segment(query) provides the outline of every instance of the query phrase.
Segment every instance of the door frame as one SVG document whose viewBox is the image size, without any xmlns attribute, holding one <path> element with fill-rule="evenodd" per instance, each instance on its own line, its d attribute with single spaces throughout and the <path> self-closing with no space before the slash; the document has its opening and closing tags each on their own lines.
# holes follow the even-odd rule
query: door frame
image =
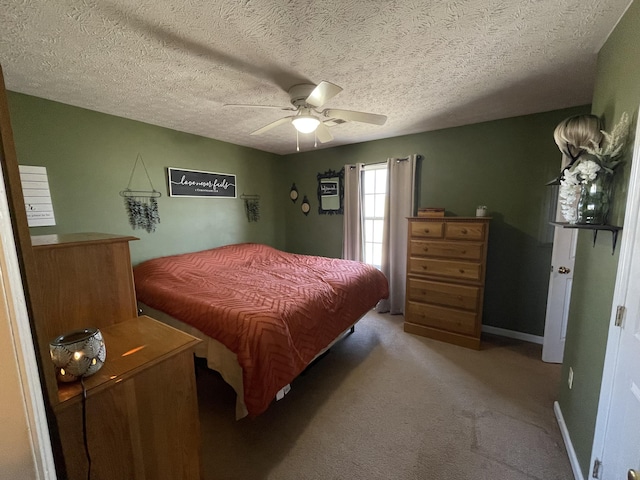
<svg viewBox="0 0 640 480">
<path fill-rule="evenodd" d="M 636 126 L 635 142 L 632 160 L 630 178 L 627 190 L 628 194 L 625 211 L 624 232 L 620 246 L 620 252 L 610 319 L 602 378 L 592 450 L 589 468 L 591 469 L 597 459 L 601 461 L 604 452 L 609 415 L 613 399 L 613 386 L 618 358 L 621 329 L 615 325 L 617 305 L 624 305 L 626 292 L 630 277 L 631 259 L 634 253 L 633 247 L 638 226 L 638 217 L 640 213 L 640 120 Z"/>
<path fill-rule="evenodd" d="M 5 190 L 3 186 L 3 176 L 0 169 L 0 230 L 2 237 L 0 244 L 0 269 L 2 276 L 0 283 L 0 292 L 3 296 L 3 309 L 2 316 L 6 315 L 11 335 L 10 341 L 15 355 L 23 404 L 31 446 L 32 465 L 37 479 L 56 479 L 56 473 L 43 397 L 43 393 L 41 388 L 34 344 L 31 333 L 17 254 L 13 237 L 13 229 L 11 225 Z"/>
<path fill-rule="evenodd" d="M 37 361 L 38 353 L 29 319 L 32 303 L 28 295 L 29 281 L 25 276 L 28 269 L 34 278 L 34 264 L 31 255 L 31 245 L 10 120 L 2 67 L 0 65 L 0 233 L 0 272 L 2 276 L 0 283 L 0 293 L 4 296 L 3 315 L 7 317 L 7 321 L 11 336 L 9 340 L 14 353 L 24 409 L 30 444 L 32 465 L 37 479 L 52 480 L 56 478 L 56 468 L 47 416 L 47 409 Z"/>
</svg>

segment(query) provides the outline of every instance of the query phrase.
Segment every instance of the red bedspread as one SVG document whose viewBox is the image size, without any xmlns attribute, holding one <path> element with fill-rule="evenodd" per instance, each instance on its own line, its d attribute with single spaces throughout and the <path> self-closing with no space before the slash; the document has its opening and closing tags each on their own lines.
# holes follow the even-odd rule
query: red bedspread
<svg viewBox="0 0 640 480">
<path fill-rule="evenodd" d="M 237 244 L 205 251 L 153 259 L 138 265 L 133 269 L 138 300 L 200 330 L 207 335 L 219 341 L 236 354 L 243 373 L 245 404 L 250 415 L 257 415 L 265 411 L 279 390 L 293 380 L 320 351 L 388 294 L 388 284 L 383 274 L 373 267 L 359 262 L 286 253 L 261 244 Z"/>
</svg>

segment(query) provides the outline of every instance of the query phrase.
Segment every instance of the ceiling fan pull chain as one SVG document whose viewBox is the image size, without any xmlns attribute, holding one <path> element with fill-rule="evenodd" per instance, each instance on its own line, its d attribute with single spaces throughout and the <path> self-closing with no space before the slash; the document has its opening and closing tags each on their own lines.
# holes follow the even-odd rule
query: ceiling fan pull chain
<svg viewBox="0 0 640 480">
<path fill-rule="evenodd" d="M 314 148 L 317 148 L 317 130 L 314 130 Z"/>
<path fill-rule="evenodd" d="M 298 152 L 300 151 L 299 146 L 299 133 L 296 129 L 296 149 Z"/>
</svg>

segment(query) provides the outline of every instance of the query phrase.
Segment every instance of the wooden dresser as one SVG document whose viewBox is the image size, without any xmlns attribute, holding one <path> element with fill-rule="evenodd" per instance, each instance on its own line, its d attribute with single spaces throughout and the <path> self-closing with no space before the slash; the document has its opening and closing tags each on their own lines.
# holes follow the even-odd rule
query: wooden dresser
<svg viewBox="0 0 640 480">
<path fill-rule="evenodd" d="M 37 276 L 36 287 L 31 296 L 46 314 L 47 322 L 38 329 L 48 338 L 38 338 L 43 372 L 48 375 L 47 388 L 51 405 L 56 418 L 67 476 L 71 480 L 87 478 L 88 462 L 84 447 L 83 430 L 82 388 L 79 383 L 57 383 L 48 353 L 48 341 L 66 332 L 87 327 L 97 327 L 102 331 L 107 353 L 105 364 L 97 373 L 85 379 L 86 393 L 86 432 L 91 461 L 91 478 L 148 480 L 201 479 L 200 436 L 193 356 L 193 350 L 200 340 L 145 316 L 138 317 L 128 241 L 138 240 L 134 237 L 91 233 L 83 234 L 35 236 L 32 241 Z"/>
<path fill-rule="evenodd" d="M 407 284 L 404 331 L 471 348 L 479 349 L 481 332 L 488 233 L 490 217 L 413 217 L 409 219 L 407 269 Z"/>
</svg>

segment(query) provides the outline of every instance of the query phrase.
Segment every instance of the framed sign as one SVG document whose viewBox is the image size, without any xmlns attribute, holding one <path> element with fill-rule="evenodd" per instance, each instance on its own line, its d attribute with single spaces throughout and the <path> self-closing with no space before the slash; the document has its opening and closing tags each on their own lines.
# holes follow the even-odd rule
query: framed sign
<svg viewBox="0 0 640 480">
<path fill-rule="evenodd" d="M 337 172 L 331 170 L 317 174 L 318 186 L 319 214 L 343 214 L 343 210 L 344 188 L 343 184 L 344 178 L 344 168 Z"/>
<path fill-rule="evenodd" d="M 232 174 L 228 174 L 209 172 L 194 170 L 187 170 L 168 167 L 169 196 L 174 197 L 205 197 L 228 198 L 237 198 L 236 189 L 236 176 Z"/>
<path fill-rule="evenodd" d="M 338 181 L 334 179 L 323 179 L 320 184 L 321 190 L 321 195 L 324 197 L 338 197 Z"/>
<path fill-rule="evenodd" d="M 19 165 L 19 171 L 29 227 L 48 226 L 56 225 L 46 168 L 41 166 L 31 166 Z"/>
</svg>

